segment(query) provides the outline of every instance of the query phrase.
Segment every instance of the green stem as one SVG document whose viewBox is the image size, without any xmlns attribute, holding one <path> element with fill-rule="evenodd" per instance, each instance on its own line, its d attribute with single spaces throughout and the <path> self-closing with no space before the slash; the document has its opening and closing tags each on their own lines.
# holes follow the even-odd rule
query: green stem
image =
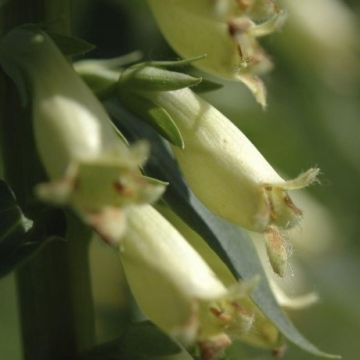
<svg viewBox="0 0 360 360">
<path fill-rule="evenodd" d="M 75 359 L 80 351 L 94 344 L 94 333 L 93 308 L 88 259 L 88 245 L 91 234 L 73 215 L 67 215 L 66 241 L 51 241 L 17 271 L 17 279 L 19 306 L 25 360 L 52 360 Z M 0 74 L 1 111 L 0 120 L 5 178 L 14 190 L 21 206 L 27 211 L 26 215 L 33 219 L 37 217 L 39 210 L 33 207 L 33 189 L 36 184 L 46 179 L 36 153 L 29 110 L 22 109 L 15 87 L 4 75 Z M 70 33 L 69 0 L 11 0 L 4 9 L 3 24 L 5 31 L 24 23 L 46 23 L 48 30 L 64 33 Z"/>
<path fill-rule="evenodd" d="M 44 11 L 47 25 L 52 31 L 57 32 L 64 34 L 71 34 L 71 16 L 70 18 L 71 10 L 71 0 L 49 0 L 44 2 Z"/>
<path fill-rule="evenodd" d="M 68 227 L 67 238 L 68 242 L 67 256 L 69 261 L 70 291 L 74 316 L 75 334 L 77 341 L 77 348 L 78 352 L 85 350 L 94 345 L 95 341 L 95 331 L 94 308 L 92 298 L 92 291 L 89 267 L 90 263 L 89 254 L 89 247 L 92 236 L 92 232 L 80 222 L 77 218 L 68 213 L 67 220 Z"/>
</svg>

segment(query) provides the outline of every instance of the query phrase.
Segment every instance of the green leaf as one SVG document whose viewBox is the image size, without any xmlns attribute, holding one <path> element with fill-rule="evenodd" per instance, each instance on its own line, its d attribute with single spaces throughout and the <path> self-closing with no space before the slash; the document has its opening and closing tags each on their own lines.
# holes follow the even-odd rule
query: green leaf
<svg viewBox="0 0 360 360">
<path fill-rule="evenodd" d="M 134 91 L 141 92 L 166 91 L 171 91 L 193 86 L 197 85 L 201 82 L 201 78 L 191 76 L 183 73 L 171 71 L 148 65 L 144 63 L 140 64 L 137 64 L 126 69 L 121 75 L 119 82 L 119 87 L 126 90 L 130 89 Z"/>
<path fill-rule="evenodd" d="M 250 279 L 260 274 L 261 280 L 252 295 L 253 300 L 263 312 L 278 328 L 285 338 L 302 349 L 314 355 L 326 358 L 340 358 L 339 356 L 328 354 L 320 350 L 310 342 L 298 331 L 278 304 L 271 290 L 261 263 L 252 241 L 246 232 L 211 213 L 194 195 L 184 182 L 175 161 L 168 150 L 154 133 L 134 122 L 122 124 L 134 138 L 147 138 L 152 144 L 152 157 L 149 161 L 146 169 L 150 175 L 170 183 L 165 194 L 165 200 L 184 221 L 204 238 L 222 259 L 237 278 Z M 117 112 L 116 106 L 109 106 L 109 110 L 115 119 Z M 121 121 L 121 117 L 117 120 Z"/>
<path fill-rule="evenodd" d="M 140 96 L 135 94 L 130 94 L 128 93 L 120 98 L 123 104 L 127 109 L 140 117 L 140 119 L 146 122 L 162 135 L 162 136 L 177 147 L 184 148 L 184 142 L 181 134 L 175 122 L 167 111 L 161 107 L 160 107 L 151 101 Z"/>
<path fill-rule="evenodd" d="M 144 64 L 158 67 L 184 67 L 190 65 L 194 62 L 202 60 L 207 57 L 207 54 L 203 54 L 198 56 L 190 58 L 177 60 L 169 61 L 149 61 L 144 63 Z"/>
<path fill-rule="evenodd" d="M 123 347 L 123 351 L 129 354 L 142 354 L 152 356 L 161 356 L 174 354 L 181 351 L 180 347 L 170 338 L 149 321 L 144 321 L 146 322 L 137 323 L 130 327 L 122 339 Z"/>
<path fill-rule="evenodd" d="M 15 64 L 14 66 L 14 61 L 8 56 L 7 51 L 7 47 L 6 36 L 0 39 L 0 64 L 4 72 L 12 79 L 16 86 L 20 97 L 21 103 L 24 107 L 27 103 L 28 99 L 28 91 L 26 83 L 24 76 L 21 72 Z"/>
<path fill-rule="evenodd" d="M 193 91 L 197 93 L 202 93 L 209 92 L 221 89 L 224 85 L 207 79 L 203 79 L 200 83 L 192 88 Z"/>
<path fill-rule="evenodd" d="M 27 235 L 33 226 L 33 222 L 24 215 L 17 203 L 14 194 L 4 181 L 0 181 L 0 274 L 4 274 L 11 270 L 16 263 L 18 256 L 19 250 L 27 240 Z"/>
<path fill-rule="evenodd" d="M 106 69 L 116 70 L 126 65 L 140 61 L 143 56 L 142 52 L 140 51 L 134 51 L 127 54 L 112 58 L 102 59 L 89 59 L 79 61 L 81 62 L 85 62 L 90 63 L 94 65 L 102 67 Z"/>
<path fill-rule="evenodd" d="M 50 31 L 47 31 L 47 33 L 52 39 L 58 47 L 63 53 L 65 55 L 70 57 L 74 56 L 83 55 L 95 49 L 95 45 L 92 44 L 82 39 L 72 36 L 65 35 Z"/>
<path fill-rule="evenodd" d="M 178 344 L 149 321 L 143 321 L 145 322 L 132 323 L 121 337 L 104 344 L 99 345 L 85 354 L 81 359 L 94 360 L 108 360 L 112 359 L 125 360 L 154 360 L 179 353 L 183 350 Z"/>
</svg>

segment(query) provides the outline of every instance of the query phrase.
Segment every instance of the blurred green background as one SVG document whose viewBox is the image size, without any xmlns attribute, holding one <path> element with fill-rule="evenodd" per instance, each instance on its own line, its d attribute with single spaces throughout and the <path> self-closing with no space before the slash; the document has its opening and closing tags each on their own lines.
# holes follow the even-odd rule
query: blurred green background
<svg viewBox="0 0 360 360">
<path fill-rule="evenodd" d="M 314 186 L 304 195 L 298 195 L 305 213 L 304 225 L 293 234 L 293 254 L 290 275 L 282 283 L 289 295 L 310 291 L 318 292 L 321 300 L 311 308 L 289 313 L 298 327 L 307 337 L 324 350 L 342 355 L 345 360 L 358 360 L 360 352 L 360 109 L 360 86 L 359 35 L 360 4 L 356 1 L 326 0 L 282 0 L 283 6 L 289 10 L 288 22 L 280 33 L 271 36 L 263 42 L 274 60 L 275 70 L 265 77 L 269 96 L 267 110 L 262 111 L 246 88 L 238 83 L 226 82 L 221 90 L 205 95 L 207 99 L 229 117 L 254 143 L 274 167 L 287 176 L 292 177 L 315 164 L 321 168 L 321 185 Z M 91 55 L 95 57 L 112 57 L 140 49 L 146 59 L 176 59 L 177 57 L 165 43 L 144 0 L 85 1 L 74 1 L 73 27 L 75 34 L 98 46 Z M 124 321 L 123 311 L 126 300 L 121 269 L 117 255 L 94 240 L 90 252 L 93 276 L 93 288 L 96 304 L 97 338 L 99 342 L 112 339 L 119 332 Z M 21 360 L 22 356 L 17 309 L 16 289 L 13 274 L 0 280 L 0 359 Z M 237 344 L 229 353 L 229 359 L 271 359 L 271 354 L 249 349 Z M 285 359 L 310 359 L 314 357 L 290 346 Z"/>
</svg>

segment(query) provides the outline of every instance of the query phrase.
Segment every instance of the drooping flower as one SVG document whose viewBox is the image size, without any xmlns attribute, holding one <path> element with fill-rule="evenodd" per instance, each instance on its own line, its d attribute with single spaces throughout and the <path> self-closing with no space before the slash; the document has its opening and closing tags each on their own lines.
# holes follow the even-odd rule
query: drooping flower
<svg viewBox="0 0 360 360">
<path fill-rule="evenodd" d="M 157 204 L 156 207 L 159 211 L 184 237 L 188 242 L 202 257 L 220 280 L 229 288 L 238 282 L 229 269 L 219 257 L 208 245 L 203 238 L 192 229 L 177 216 L 172 210 L 165 206 Z M 277 328 L 272 323 L 260 310 L 254 303 L 248 295 L 242 299 L 241 304 L 243 311 L 253 314 L 253 322 L 251 328 L 246 333 L 242 332 L 231 332 L 230 337 L 233 339 L 237 339 L 247 343 L 253 346 L 274 350 L 281 346 L 281 337 Z M 274 293 L 275 296 L 279 296 L 280 301 L 280 293 Z"/>
<path fill-rule="evenodd" d="M 164 217 L 149 205 L 142 205 L 128 209 L 128 226 L 125 235 L 120 244 L 120 257 L 131 289 L 140 307 L 147 316 L 164 331 L 178 338 L 186 344 L 198 343 L 203 351 L 203 359 L 212 360 L 219 352 L 230 344 L 235 334 L 239 337 L 247 333 L 251 328 L 253 321 L 253 313 L 241 305 L 254 285 L 250 282 L 238 283 L 234 282 L 230 288 L 226 287 L 210 268 L 200 255 Z"/>
<path fill-rule="evenodd" d="M 249 1 L 221 0 L 171 0 L 167 1 L 159 0 L 147 0 L 162 32 L 171 46 L 184 58 L 191 58 L 198 55 L 207 54 L 206 58 L 193 64 L 206 72 L 229 79 L 242 81 L 249 87 L 260 104 L 266 106 L 266 97 L 264 85 L 258 76 L 268 71 L 272 66 L 271 62 L 259 44 L 257 38 L 267 35 L 281 27 L 284 19 L 284 13 L 273 0 Z"/>
<path fill-rule="evenodd" d="M 175 121 L 184 139 L 184 149 L 175 148 L 173 149 L 181 169 L 189 185 L 202 202 L 216 214 L 249 230 L 265 234 L 268 253 L 274 269 L 278 274 L 283 274 L 286 268 L 287 258 L 286 246 L 281 231 L 292 228 L 301 221 L 302 212 L 296 206 L 288 195 L 288 191 L 303 188 L 315 181 L 319 170 L 315 168 L 309 170 L 292 180 L 286 180 L 282 179 L 245 135 L 228 119 L 215 108 L 199 97 L 188 88 L 175 91 L 164 92 L 142 93 L 147 97 L 166 110 Z"/>
<path fill-rule="evenodd" d="M 17 83 L 20 89 L 27 89 L 30 93 L 33 116 L 33 127 L 36 146 L 41 160 L 52 182 L 38 186 L 37 193 L 43 199 L 58 204 L 71 206 L 109 242 L 119 238 L 124 229 L 124 213 L 122 208 L 130 203 L 144 203 L 154 201 L 162 193 L 164 186 L 142 176 L 139 168 L 146 160 L 148 149 L 147 144 L 140 144 L 128 147 L 121 136 L 116 131 L 103 107 L 90 90 L 76 73 L 46 33 L 30 27 L 23 27 L 12 30 L 0 42 L 0 60 L 4 68 Z"/>
</svg>

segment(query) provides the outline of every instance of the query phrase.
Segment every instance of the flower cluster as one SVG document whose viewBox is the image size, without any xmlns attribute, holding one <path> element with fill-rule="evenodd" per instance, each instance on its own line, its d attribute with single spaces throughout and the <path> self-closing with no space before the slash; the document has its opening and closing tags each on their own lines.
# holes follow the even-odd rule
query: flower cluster
<svg viewBox="0 0 360 360">
<path fill-rule="evenodd" d="M 146 141 L 130 145 L 114 126 L 103 106 L 46 34 L 41 31 L 24 27 L 11 31 L 0 43 L 0 61 L 13 78 L 30 92 L 34 135 L 38 153 L 50 179 L 49 183 L 39 184 L 35 190 L 40 199 L 57 205 L 69 206 L 109 244 L 118 246 L 120 256 L 131 290 L 144 313 L 162 329 L 186 344 L 198 344 L 204 360 L 212 360 L 236 338 L 257 346 L 274 348 L 280 345 L 279 332 L 250 299 L 250 293 L 256 285 L 256 279 L 239 282 L 218 257 L 195 232 L 188 228 L 166 208 L 151 206 L 164 192 L 165 184 L 143 175 L 142 170 L 150 151 Z M 200 200 L 218 216 L 245 228 L 265 235 L 267 250 L 273 269 L 280 275 L 284 274 L 288 257 L 283 232 L 295 226 L 301 219 L 301 213 L 289 196 L 288 191 L 305 187 L 316 179 L 319 169 L 311 169 L 292 180 L 283 180 L 244 134 L 216 109 L 188 88 L 197 85 L 201 79 L 171 71 L 155 64 L 138 64 L 123 71 L 115 70 L 94 61 L 74 68 L 86 79 L 95 77 L 102 95 L 118 96 L 125 101 L 137 100 L 137 110 L 146 109 L 146 114 L 155 121 L 156 129 L 170 138 L 177 161 L 188 184 Z M 190 56 L 207 53 L 207 57 L 197 63 L 204 69 L 229 78 L 239 78 L 251 88 L 261 103 L 265 103 L 264 90 L 258 75 L 270 68 L 270 62 L 257 41 L 258 36 L 266 35 L 279 27 L 283 14 L 274 1 L 148 0 L 166 37 L 183 56 Z M 100 85 L 102 74 L 107 74 Z"/>
</svg>

